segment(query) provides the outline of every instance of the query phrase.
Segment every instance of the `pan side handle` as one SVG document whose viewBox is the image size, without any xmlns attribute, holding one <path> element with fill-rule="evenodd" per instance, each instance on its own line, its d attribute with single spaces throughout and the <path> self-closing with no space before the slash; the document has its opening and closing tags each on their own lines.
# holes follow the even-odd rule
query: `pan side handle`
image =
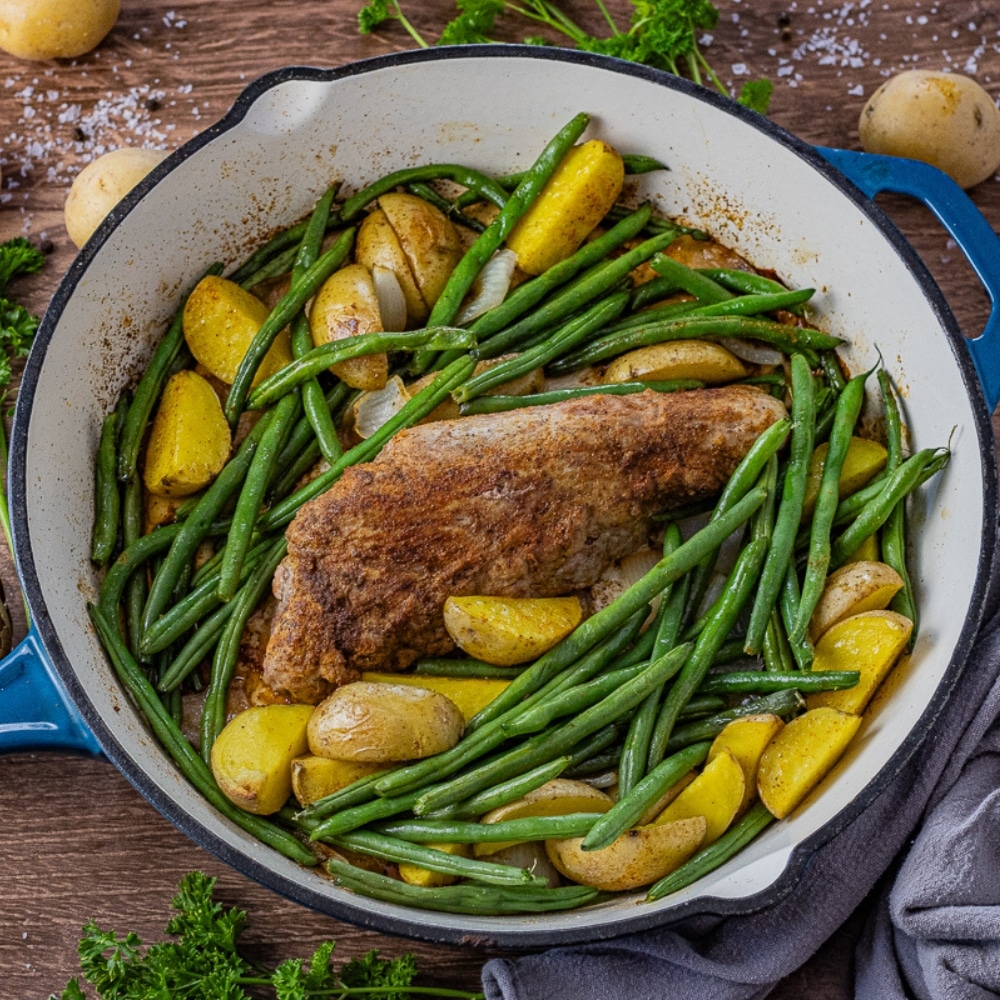
<svg viewBox="0 0 1000 1000">
<path fill-rule="evenodd" d="M 47 751 L 60 751 L 97 757 L 103 755 L 100 746 L 78 712 L 53 667 L 33 628 L 24 639 L 0 664 L 0 753 Z"/>
<path fill-rule="evenodd" d="M 907 195 L 922 201 L 939 220 L 969 261 L 990 297 L 992 308 L 984 330 L 978 337 L 965 340 L 991 413 L 1000 400 L 1000 239 L 963 189 L 940 170 L 927 164 L 909 159 L 838 149 L 818 148 L 818 152 L 871 198 L 884 191 Z"/>
</svg>

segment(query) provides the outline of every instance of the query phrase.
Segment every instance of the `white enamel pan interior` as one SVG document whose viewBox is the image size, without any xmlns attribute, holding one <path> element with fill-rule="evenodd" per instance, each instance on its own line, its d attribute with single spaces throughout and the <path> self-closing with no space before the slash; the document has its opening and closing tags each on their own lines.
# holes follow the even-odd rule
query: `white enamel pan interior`
<svg viewBox="0 0 1000 1000">
<path fill-rule="evenodd" d="M 755 115 L 683 81 L 624 63 L 562 51 L 500 46 L 402 54 L 332 70 L 288 69 L 253 83 L 225 119 L 174 154 L 129 196 L 75 261 L 51 306 L 28 364 L 16 419 L 12 479 L 18 562 L 37 630 L 58 674 L 108 757 L 162 813 L 199 843 L 253 878 L 294 900 L 363 926 L 438 941 L 491 941 L 518 947 L 600 939 L 697 912 L 723 914 L 760 908 L 791 891 L 811 852 L 864 809 L 919 743 L 955 683 L 979 624 L 993 558 L 996 498 L 992 439 L 983 395 L 951 315 L 921 262 L 879 210 L 811 149 Z M 872 366 L 880 354 L 905 398 L 907 426 L 915 446 L 951 445 L 953 457 L 945 473 L 924 489 L 913 511 L 916 541 L 911 564 L 924 616 L 916 649 L 834 773 L 789 820 L 775 824 L 737 858 L 676 896 L 648 905 L 631 896 L 565 915 L 487 918 L 421 912 L 363 899 L 333 887 L 321 872 L 297 867 L 224 820 L 185 783 L 121 691 L 88 621 L 85 605 L 100 583 L 88 560 L 93 500 L 92 465 L 102 417 L 148 359 L 184 292 L 211 261 L 238 262 L 275 230 L 300 218 L 334 179 L 352 190 L 397 168 L 433 161 L 461 161 L 494 174 L 526 168 L 553 134 L 579 110 L 593 115 L 589 133 L 624 151 L 652 154 L 671 168 L 639 179 L 633 195 L 708 231 L 795 287 L 813 286 L 820 325 L 852 343 L 845 356 L 853 372 Z"/>
</svg>

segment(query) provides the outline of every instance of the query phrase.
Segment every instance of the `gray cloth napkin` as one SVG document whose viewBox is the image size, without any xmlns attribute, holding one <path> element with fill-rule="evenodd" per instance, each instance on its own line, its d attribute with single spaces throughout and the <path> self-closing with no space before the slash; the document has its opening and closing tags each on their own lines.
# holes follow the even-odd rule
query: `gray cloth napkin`
<svg viewBox="0 0 1000 1000">
<path fill-rule="evenodd" d="M 957 689 L 918 752 L 870 808 L 815 853 L 795 891 L 767 909 L 749 915 L 689 919 L 664 928 L 586 946 L 565 947 L 512 960 L 495 959 L 484 965 L 483 981 L 486 1000 L 662 1000 L 667 997 L 703 1000 L 746 1000 L 765 997 L 775 984 L 806 961 L 872 891 L 919 825 L 921 829 L 868 922 L 857 956 L 857 997 L 866 1000 L 893 1000 L 914 997 L 930 1000 L 974 1000 L 1000 995 L 1000 619 L 998 615 L 981 633 Z"/>
</svg>

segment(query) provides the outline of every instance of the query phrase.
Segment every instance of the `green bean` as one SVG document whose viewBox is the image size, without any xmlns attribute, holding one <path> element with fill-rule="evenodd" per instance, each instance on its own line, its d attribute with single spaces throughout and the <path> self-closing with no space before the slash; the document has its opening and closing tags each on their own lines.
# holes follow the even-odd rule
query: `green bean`
<svg viewBox="0 0 1000 1000">
<path fill-rule="evenodd" d="M 258 282 L 257 275 L 277 256 L 290 252 L 295 255 L 308 226 L 308 219 L 304 219 L 278 233 L 252 253 L 249 258 L 229 275 L 229 280 L 247 289 Z M 294 256 L 284 270 L 288 271 L 294 262 Z"/>
<path fill-rule="evenodd" d="M 819 355 L 819 360 L 828 384 L 834 393 L 839 394 L 843 392 L 847 384 L 837 356 L 833 351 L 822 351 Z"/>
<path fill-rule="evenodd" d="M 183 331 L 183 312 L 187 299 L 185 295 L 165 336 L 156 347 L 151 360 L 134 391 L 131 404 L 123 423 L 120 440 L 117 470 L 118 479 L 129 483 L 137 474 L 138 458 L 147 424 L 174 362 L 185 346 Z M 220 274 L 222 269 L 221 264 L 213 264 L 202 277 Z"/>
<path fill-rule="evenodd" d="M 857 671 L 829 671 L 807 672 L 792 670 L 779 672 L 773 671 L 741 671 L 711 676 L 704 681 L 698 690 L 704 693 L 720 694 L 747 693 L 770 693 L 787 688 L 791 688 L 808 693 L 823 691 L 840 690 L 856 686 L 861 676 Z"/>
<path fill-rule="evenodd" d="M 454 201 L 447 199 L 436 190 L 423 182 L 415 182 L 407 185 L 407 192 L 420 198 L 439 210 L 446 218 L 478 234 L 485 230 L 485 224 L 474 218 L 463 213 Z"/>
<path fill-rule="evenodd" d="M 303 504 L 321 494 L 340 477 L 344 469 L 352 465 L 371 460 L 397 431 L 417 423 L 449 395 L 453 388 L 466 379 L 476 365 L 472 358 L 462 357 L 440 372 L 437 378 L 408 401 L 372 435 L 345 453 L 337 463 L 273 507 L 259 520 L 260 531 L 270 531 L 285 526 Z"/>
<path fill-rule="evenodd" d="M 785 569 L 792 557 L 797 529 L 800 522 L 813 447 L 814 405 L 814 386 L 808 362 L 801 355 L 794 355 L 791 361 L 792 394 L 792 421 L 790 455 L 786 470 L 781 501 L 779 505 L 767 560 L 764 565 L 749 619 L 744 648 L 748 654 L 755 655 L 761 650 L 765 630 L 784 578 Z"/>
<path fill-rule="evenodd" d="M 787 639 L 787 632 L 794 621 L 798 611 L 800 594 L 798 578 L 794 560 L 789 560 L 779 593 L 777 602 L 784 633 L 797 668 L 801 670 L 810 670 L 814 659 L 814 649 L 812 641 L 808 633 L 795 643 Z"/>
<path fill-rule="evenodd" d="M 427 326 L 444 326 L 452 322 L 457 314 L 462 301 L 487 261 L 500 246 L 541 192 L 544 185 L 567 153 L 589 124 L 589 116 L 579 113 L 551 140 L 502 207 L 494 220 L 478 237 L 453 270 L 443 290 L 435 303 L 427 322 Z"/>
<path fill-rule="evenodd" d="M 506 360 L 502 361 L 475 375 L 451 394 L 461 404 L 513 379 L 544 366 L 550 361 L 569 350 L 601 328 L 608 320 L 620 314 L 627 304 L 627 293 L 623 292 L 604 298 L 561 326 L 543 341 Z"/>
<path fill-rule="evenodd" d="M 495 357 L 514 347 L 521 345 L 530 338 L 578 312 L 582 308 L 612 291 L 633 269 L 669 243 L 671 236 L 661 235 L 646 240 L 638 246 L 613 259 L 596 263 L 534 310 L 517 321 L 492 335 L 476 349 L 475 354 L 480 358 Z M 629 303 L 627 294 L 622 309 Z"/>
<path fill-rule="evenodd" d="M 689 645 L 681 645 L 652 663 L 638 675 L 625 683 L 615 692 L 584 711 L 570 721 L 446 782 L 435 786 L 421 794 L 413 806 L 417 815 L 469 797 L 503 778 L 527 771 L 548 759 L 564 754 L 584 738 L 627 714 L 653 689 L 676 672 L 678 663 L 683 662 L 690 651 Z"/>
<path fill-rule="evenodd" d="M 248 814 L 231 803 L 218 788 L 208 768 L 198 756 L 162 703 L 143 671 L 131 656 L 111 622 L 96 605 L 88 602 L 88 612 L 103 645 L 122 684 L 134 698 L 157 739 L 190 783 L 224 816 L 268 845 L 301 864 L 311 865 L 317 862 L 315 855 L 295 837 L 265 819 Z"/>
<path fill-rule="evenodd" d="M 292 320 L 330 275 L 341 266 L 353 247 L 355 229 L 347 229 L 337 240 L 333 246 L 319 257 L 291 286 L 255 334 L 242 358 L 229 389 L 224 407 L 224 413 L 231 426 L 235 425 L 241 413 L 259 367 L 277 335 Z"/>
<path fill-rule="evenodd" d="M 739 295 L 779 293 L 788 290 L 782 283 L 755 272 L 724 268 L 699 268 L 698 272 L 716 282 L 726 289 Z M 784 308 L 796 315 L 801 315 L 802 311 L 801 305 L 793 305 Z"/>
<path fill-rule="evenodd" d="M 251 410 L 263 408 L 310 379 L 325 371 L 332 365 L 356 357 L 397 350 L 406 350 L 427 346 L 434 349 L 445 349 L 453 347 L 471 347 L 475 342 L 472 332 L 459 328 L 429 327 L 408 332 L 361 334 L 329 342 L 314 348 L 262 381 L 246 399 L 246 408 Z"/>
<path fill-rule="evenodd" d="M 376 800 L 375 784 L 378 779 L 384 776 L 384 772 L 376 772 L 357 780 L 343 788 L 309 804 L 297 813 L 297 817 L 312 822 L 324 819 L 336 813 Z"/>
<path fill-rule="evenodd" d="M 585 347 L 551 364 L 548 368 L 552 374 L 566 374 L 638 347 L 674 340 L 735 337 L 758 339 L 770 344 L 786 354 L 803 354 L 810 358 L 816 349 L 835 346 L 839 339 L 811 329 L 795 327 L 760 318 L 735 316 L 668 319 L 661 321 L 652 320 L 646 326 L 598 338 Z"/>
<path fill-rule="evenodd" d="M 790 642 L 799 642 L 807 633 L 809 622 L 825 586 L 830 563 L 832 526 L 839 500 L 839 483 L 842 469 L 864 398 L 865 384 L 869 373 L 864 373 L 851 379 L 839 398 L 812 519 L 807 567 L 801 589 L 798 612 L 789 633 Z"/>
<path fill-rule="evenodd" d="M 762 644 L 762 656 L 764 661 L 765 669 L 775 674 L 798 669 L 782 623 L 780 610 L 775 606 L 769 617 Z"/>
<path fill-rule="evenodd" d="M 883 491 L 863 509 L 851 525 L 838 537 L 831 550 L 830 568 L 835 569 L 844 564 L 863 541 L 880 528 L 888 518 L 894 506 L 921 483 L 944 468 L 950 457 L 950 452 L 946 447 L 919 452 L 888 477 Z M 912 460 L 919 457 L 924 461 L 915 465 Z"/>
<path fill-rule="evenodd" d="M 121 510 L 121 498 L 116 477 L 117 459 L 117 438 L 121 414 L 116 408 L 108 413 L 103 420 L 95 464 L 95 515 L 90 558 L 97 566 L 103 566 L 112 558 L 118 541 Z"/>
<path fill-rule="evenodd" d="M 387 861 L 417 865 L 426 870 L 461 878 L 467 878 L 483 884 L 498 885 L 522 885 L 528 883 L 546 883 L 523 869 L 504 864 L 467 858 L 441 850 L 411 843 L 388 835 L 371 831 L 354 831 L 330 839 L 333 845 Z"/>
<path fill-rule="evenodd" d="M 241 282 L 241 287 L 251 291 L 258 285 L 287 275 L 292 269 L 298 254 L 298 246 L 289 246 L 274 256 L 265 264 Z"/>
<path fill-rule="evenodd" d="M 788 718 L 798 713 L 804 705 L 804 701 L 795 689 L 785 689 L 765 696 L 752 698 L 731 709 L 720 712 L 708 718 L 688 723 L 675 729 L 666 746 L 666 754 L 673 753 L 693 743 L 714 739 L 728 724 L 736 719 L 756 714 L 774 714 L 784 718 Z"/>
<path fill-rule="evenodd" d="M 698 303 L 696 299 L 693 303 L 689 301 L 664 303 L 660 305 L 653 305 L 682 290 L 672 278 L 657 276 L 635 287 L 632 293 L 629 306 L 630 311 L 637 313 L 647 307 L 653 307 L 651 311 L 661 308 L 669 309 L 673 313 L 677 307 L 684 309 Z"/>
<path fill-rule="evenodd" d="M 740 554 L 723 591 L 710 610 L 706 626 L 699 636 L 692 653 L 685 663 L 675 682 L 665 694 L 654 725 L 647 762 L 647 770 L 652 771 L 663 759 L 668 741 L 680 711 L 701 685 L 716 653 L 728 635 L 749 597 L 768 549 L 767 543 L 763 538 L 749 542 Z"/>
<path fill-rule="evenodd" d="M 627 395 L 644 391 L 673 392 L 705 387 L 703 382 L 691 379 L 676 379 L 667 381 L 628 382 L 560 389 L 520 396 L 489 395 L 479 396 L 461 405 L 460 410 L 461 415 L 503 412 L 526 407 L 551 404 L 593 395 Z"/>
<path fill-rule="evenodd" d="M 532 816 L 486 823 L 455 820 L 405 819 L 380 823 L 378 827 L 379 832 L 404 840 L 419 843 L 500 843 L 511 840 L 527 841 L 584 836 L 602 814 L 578 812 L 564 815 Z"/>
<path fill-rule="evenodd" d="M 752 316 L 786 309 L 803 304 L 811 298 L 816 290 L 809 288 L 779 292 L 742 295 L 720 302 L 696 306 L 686 315 L 693 317 Z"/>
<path fill-rule="evenodd" d="M 690 771 L 704 762 L 712 744 L 706 741 L 691 745 L 665 759 L 626 794 L 620 795 L 616 803 L 592 827 L 584 837 L 581 847 L 584 851 L 599 850 L 607 847 L 638 822 L 651 806 L 655 804 L 671 786 Z"/>
<path fill-rule="evenodd" d="M 287 542 L 283 536 L 272 541 L 269 551 L 265 554 L 232 600 L 233 609 L 224 626 L 215 649 L 207 694 L 203 706 L 200 731 L 200 747 L 203 758 L 209 764 L 212 745 L 226 723 L 226 697 L 238 656 L 240 643 L 246 623 L 270 585 L 274 573 L 287 551 Z"/>
<path fill-rule="evenodd" d="M 165 551 L 170 547 L 180 530 L 179 524 L 160 527 L 139 538 L 120 553 L 108 571 L 101 586 L 97 602 L 103 616 L 114 621 L 127 584 L 132 575 L 152 558 Z"/>
<path fill-rule="evenodd" d="M 702 718 L 726 710 L 728 702 L 723 698 L 711 695 L 698 695 L 691 698 L 678 717 L 679 721 L 689 721 Z"/>
<path fill-rule="evenodd" d="M 717 840 L 697 853 L 691 858 L 652 886 L 647 893 L 646 901 L 654 901 L 678 891 L 719 867 L 741 850 L 776 818 L 759 801 Z"/>
<path fill-rule="evenodd" d="M 374 798 L 364 801 L 352 806 L 344 807 L 331 814 L 327 805 L 320 810 L 327 815 L 310 830 L 310 840 L 326 840 L 360 828 L 378 820 L 386 819 L 399 813 L 409 811 L 413 806 L 417 798 L 417 792 L 403 795 Z M 311 820 L 317 817 L 317 812 L 306 809 L 301 814 Z"/>
<path fill-rule="evenodd" d="M 640 154 L 621 154 L 626 175 L 636 175 L 663 170 L 668 170 L 669 168 L 659 160 L 651 156 Z"/>
<path fill-rule="evenodd" d="M 424 657 L 414 663 L 412 669 L 414 674 L 433 676 L 468 678 L 514 679 L 523 671 L 524 667 L 503 667 L 472 658 L 459 659 Z"/>
<path fill-rule="evenodd" d="M 202 622 L 192 633 L 165 670 L 161 674 L 157 687 L 162 692 L 167 693 L 175 689 L 204 661 L 215 646 L 229 618 L 236 608 L 232 601 L 219 607 Z"/>
<path fill-rule="evenodd" d="M 142 573 L 132 573 L 125 585 L 125 620 L 127 624 L 130 651 L 141 662 L 139 651 L 140 640 L 143 629 L 143 617 L 148 591 L 146 574 Z M 130 548 L 142 537 L 143 515 L 143 487 L 140 477 L 135 477 L 124 485 L 122 497 L 122 548 Z M 117 608 L 113 620 L 118 621 Z"/>
<path fill-rule="evenodd" d="M 362 895 L 399 905 L 431 910 L 482 915 L 544 912 L 574 908 L 593 902 L 601 896 L 598 890 L 581 886 L 566 886 L 555 888 L 509 887 L 463 884 L 439 887 L 412 886 L 399 880 L 361 869 L 332 858 L 326 864 L 335 884 Z"/>
<path fill-rule="evenodd" d="M 624 622 L 672 582 L 685 574 L 710 550 L 719 544 L 748 519 L 764 498 L 762 489 L 754 489 L 717 520 L 696 533 L 674 552 L 660 560 L 647 574 L 621 594 L 615 601 L 583 622 L 577 629 L 528 667 L 501 695 L 471 719 L 466 731 L 472 731 L 520 702 L 522 698 L 541 687 L 562 668 L 576 659 Z"/>
<path fill-rule="evenodd" d="M 704 303 L 719 303 L 732 298 L 733 294 L 722 285 L 698 270 L 690 268 L 665 254 L 659 254 L 650 260 L 650 267 L 659 275 L 675 282 L 680 289 L 694 296 Z"/>
<path fill-rule="evenodd" d="M 473 322 L 471 327 L 480 342 L 484 342 L 490 337 L 511 324 L 538 303 L 553 290 L 569 281 L 579 273 L 602 260 L 611 252 L 636 235 L 650 219 L 651 207 L 647 204 L 633 212 L 607 232 L 587 243 L 569 257 L 554 265 L 538 276 L 521 284 L 510 293 L 504 301 Z"/>
</svg>

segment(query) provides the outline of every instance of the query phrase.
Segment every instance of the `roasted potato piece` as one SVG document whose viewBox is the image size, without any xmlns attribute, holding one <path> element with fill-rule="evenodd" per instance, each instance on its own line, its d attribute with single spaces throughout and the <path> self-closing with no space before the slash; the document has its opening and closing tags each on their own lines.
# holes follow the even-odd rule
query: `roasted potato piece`
<svg viewBox="0 0 1000 1000">
<path fill-rule="evenodd" d="M 354 336 L 383 332 L 383 327 L 379 305 L 370 271 L 360 264 L 352 264 L 341 268 L 327 279 L 316 294 L 311 307 L 309 319 L 313 342 L 315 346 Z M 365 390 L 378 390 L 385 386 L 388 375 L 388 356 L 383 352 L 349 359 L 331 366 L 330 370 L 350 387 Z"/>
<path fill-rule="evenodd" d="M 184 497 L 196 492 L 214 479 L 228 460 L 231 444 L 230 429 L 217 396 L 209 383 L 195 372 L 183 370 L 172 375 L 164 388 L 159 406 L 153 421 L 146 449 L 143 473 L 144 484 L 150 493 L 170 497 Z"/>
<path fill-rule="evenodd" d="M 816 643 L 813 671 L 828 670 L 857 670 L 861 675 L 858 684 L 853 687 L 837 691 L 819 692 L 806 696 L 807 707 L 827 706 L 855 714 L 862 713 L 880 683 L 892 669 L 909 641 L 913 626 L 910 619 L 889 610 L 873 610 L 851 616 L 830 627 Z"/>
<path fill-rule="evenodd" d="M 829 628 L 846 618 L 863 612 L 886 609 L 894 596 L 904 586 L 904 581 L 893 568 L 884 563 L 872 561 L 860 561 L 847 564 L 833 572 L 827 578 L 824 590 L 814 610 L 810 623 L 810 634 L 814 643 Z"/>
<path fill-rule="evenodd" d="M 273 704 L 252 707 L 238 714 L 226 725 L 213 745 L 211 752 L 211 769 L 220 789 L 232 802 L 251 813 L 265 815 L 277 812 L 289 798 L 292 788 L 292 760 L 307 750 L 306 729 L 314 707 L 306 705 Z"/>
<path fill-rule="evenodd" d="M 817 707 L 788 722 L 775 736 L 762 755 L 758 771 L 758 792 L 763 805 L 779 820 L 790 814 L 831 769 L 841 756 L 861 724 L 861 717 L 829 707 Z"/>
<path fill-rule="evenodd" d="M 855 436 L 851 439 L 842 469 L 839 484 L 839 496 L 842 498 L 860 489 L 870 481 L 884 468 L 887 455 L 886 449 L 878 442 Z M 811 459 L 803 508 L 804 514 L 811 515 L 816 503 L 826 458 L 829 446 L 828 442 L 822 442 L 815 450 Z"/>
<path fill-rule="evenodd" d="M 359 779 L 384 769 L 384 764 L 339 760 L 307 754 L 303 754 L 292 761 L 291 768 L 292 790 L 300 804 L 305 805 L 318 800 L 339 790 Z"/>
<path fill-rule="evenodd" d="M 582 620 L 582 608 L 578 597 L 538 598 L 509 598 L 476 596 L 448 597 L 444 606 L 444 624 L 449 634 L 458 646 L 470 655 L 496 665 L 510 666 L 535 659 L 571 632 Z"/>
<path fill-rule="evenodd" d="M 507 680 L 491 678 L 471 678 L 447 677 L 419 674 L 396 674 L 369 672 L 363 672 L 361 679 L 368 682 L 405 684 L 428 689 L 442 694 L 458 706 L 464 717 L 466 722 L 497 697 L 509 684 Z"/>
<path fill-rule="evenodd" d="M 519 269 L 536 276 L 575 252 L 612 207 L 620 194 L 624 183 L 624 165 L 619 153 L 602 140 L 590 140 L 571 149 L 549 179 L 536 199 L 507 238 L 506 245 L 517 254 Z"/>
<path fill-rule="evenodd" d="M 402 862 L 398 866 L 400 878 L 408 884 L 425 887 L 435 887 L 453 884 L 458 881 L 458 877 L 422 868 L 414 864 Z M 471 845 L 459 843 L 441 842 L 432 842 L 423 845 L 449 854 L 469 858 L 472 854 Z"/>
<path fill-rule="evenodd" d="M 768 713 L 743 717 L 730 722 L 714 740 L 708 754 L 709 763 L 725 750 L 731 753 L 743 770 L 745 780 L 744 791 L 740 811 L 744 810 L 757 794 L 757 777 L 760 758 L 767 746 L 784 724 L 779 716 Z"/>
<path fill-rule="evenodd" d="M 582 838 L 576 838 L 546 841 L 547 853 L 554 866 L 566 877 L 575 882 L 607 891 L 626 891 L 648 885 L 668 874 L 693 855 L 703 842 L 707 823 L 702 815 L 659 825 L 640 826 L 627 831 L 606 848 L 589 851 L 582 850 Z"/>
<path fill-rule="evenodd" d="M 235 283 L 223 277 L 208 275 L 199 282 L 187 300 L 183 314 L 184 336 L 194 358 L 223 383 L 230 385 L 252 340 L 270 313 L 264 303 Z M 254 386 L 292 361 L 288 332 L 281 331 L 262 361 L 254 380 Z"/>
<path fill-rule="evenodd" d="M 727 383 L 746 376 L 748 371 L 743 362 L 724 347 L 713 342 L 697 340 L 682 340 L 665 342 L 636 349 L 614 359 L 605 370 L 602 381 L 607 384 L 636 381 L 696 379 L 711 385 Z"/>
<path fill-rule="evenodd" d="M 418 759 L 449 749 L 458 742 L 464 729 L 464 719 L 458 707 L 445 696 L 425 688 L 393 683 L 389 684 L 359 681 L 341 686 L 316 707 L 308 727 L 308 747 L 314 755 L 345 760 L 382 763 Z"/>
<path fill-rule="evenodd" d="M 613 800 L 606 793 L 584 782 L 556 777 L 519 799 L 485 813 L 480 819 L 483 824 L 528 817 L 564 815 L 575 813 L 605 813 L 613 806 Z M 493 843 L 477 843 L 474 850 L 477 856 L 490 855 L 515 845 L 518 840 Z"/>
<path fill-rule="evenodd" d="M 666 808 L 654 821 L 654 825 L 666 824 L 696 816 L 703 816 L 707 822 L 702 846 L 707 846 L 717 840 L 733 821 L 743 803 L 746 783 L 743 769 L 733 754 L 727 749 L 721 749 L 702 771 Z"/>
</svg>

